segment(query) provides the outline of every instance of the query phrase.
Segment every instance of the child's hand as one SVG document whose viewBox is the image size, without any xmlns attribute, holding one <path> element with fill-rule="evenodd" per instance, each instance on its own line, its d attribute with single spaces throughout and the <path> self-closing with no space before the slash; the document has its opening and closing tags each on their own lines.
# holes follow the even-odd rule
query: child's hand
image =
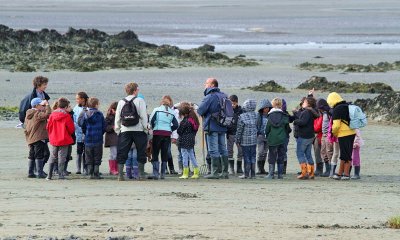
<svg viewBox="0 0 400 240">
<path fill-rule="evenodd" d="M 314 95 L 315 90 L 313 87 L 310 91 L 309 89 L 308 95 Z"/>
</svg>

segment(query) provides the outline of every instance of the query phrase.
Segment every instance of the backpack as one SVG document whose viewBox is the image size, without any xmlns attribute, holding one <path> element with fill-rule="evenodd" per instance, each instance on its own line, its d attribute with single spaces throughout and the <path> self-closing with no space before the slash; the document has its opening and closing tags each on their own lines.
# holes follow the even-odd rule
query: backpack
<svg viewBox="0 0 400 240">
<path fill-rule="evenodd" d="M 128 127 L 137 125 L 139 122 L 140 117 L 137 111 L 137 109 L 133 101 L 137 97 L 134 97 L 129 101 L 124 98 L 125 103 L 122 108 L 121 111 L 120 118 L 121 116 L 121 124 L 124 126 Z"/>
<path fill-rule="evenodd" d="M 213 119 L 222 127 L 229 127 L 233 124 L 234 120 L 234 112 L 231 100 L 224 94 L 220 93 L 216 93 L 219 101 L 220 110 L 218 112 L 211 114 Z"/>
<path fill-rule="evenodd" d="M 359 106 L 351 104 L 349 104 L 349 112 L 350 122 L 349 127 L 352 129 L 358 129 L 366 126 L 367 124 L 367 119 L 366 115 Z"/>
</svg>

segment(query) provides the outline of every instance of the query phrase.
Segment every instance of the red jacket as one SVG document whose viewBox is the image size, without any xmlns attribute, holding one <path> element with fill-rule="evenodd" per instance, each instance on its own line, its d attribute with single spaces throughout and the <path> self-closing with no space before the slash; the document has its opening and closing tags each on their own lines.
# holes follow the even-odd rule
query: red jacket
<svg viewBox="0 0 400 240">
<path fill-rule="evenodd" d="M 74 124 L 71 118 L 70 114 L 63 109 L 57 109 L 49 117 L 47 125 L 47 129 L 49 137 L 49 141 L 52 146 L 66 146 L 70 145 L 74 143 L 72 136 L 75 130 Z"/>
<path fill-rule="evenodd" d="M 321 144 L 322 134 L 322 128 L 323 116 L 321 113 L 320 117 L 314 119 L 314 131 L 317 135 L 318 143 Z"/>
</svg>

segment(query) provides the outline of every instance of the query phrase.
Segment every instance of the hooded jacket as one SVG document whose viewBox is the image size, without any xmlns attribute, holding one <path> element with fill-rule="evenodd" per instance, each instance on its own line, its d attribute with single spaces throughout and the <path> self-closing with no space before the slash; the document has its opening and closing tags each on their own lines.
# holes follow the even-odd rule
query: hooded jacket
<svg viewBox="0 0 400 240">
<path fill-rule="evenodd" d="M 308 108 L 304 108 L 299 114 L 299 118 L 294 121 L 294 125 L 297 126 L 297 137 L 303 138 L 306 139 L 314 138 L 315 137 L 314 130 L 314 119 L 319 117 L 319 114 L 313 109 Z"/>
<path fill-rule="evenodd" d="M 106 124 L 103 113 L 94 108 L 89 108 L 88 111 L 84 111 L 79 119 L 78 125 L 82 128 L 82 131 L 85 136 L 84 140 L 85 144 L 85 146 L 89 147 L 93 147 L 98 146 L 103 144 L 103 134 L 105 133 L 107 124 Z"/>
<path fill-rule="evenodd" d="M 218 112 L 221 108 L 218 95 L 221 95 L 221 97 L 227 97 L 227 95 L 226 94 L 221 92 L 219 88 L 215 87 L 213 87 L 205 89 L 204 94 L 205 96 L 199 106 L 197 110 L 197 113 L 204 118 L 203 123 L 203 129 L 208 132 L 226 132 L 227 128 L 219 125 L 216 120 L 212 118 L 212 114 Z"/>
<path fill-rule="evenodd" d="M 24 123 L 26 115 L 27 110 L 31 108 L 31 101 L 32 99 L 37 97 L 36 88 L 34 88 L 32 92 L 25 96 L 21 102 L 20 101 L 19 112 L 19 120 L 23 123 Z M 50 99 L 49 95 L 45 92 L 43 92 L 46 101 L 50 100 Z"/>
<path fill-rule="evenodd" d="M 280 109 L 274 108 L 269 112 L 268 117 L 268 121 L 267 123 L 265 132 L 269 147 L 270 146 L 277 146 L 285 143 L 291 130 L 289 124 L 289 116 Z"/>
<path fill-rule="evenodd" d="M 40 111 L 34 108 L 30 109 L 26 112 L 25 125 L 25 132 L 26 140 L 28 145 L 32 144 L 41 140 L 47 140 L 48 138 L 48 133 L 46 129 L 47 121 L 51 113 L 51 109 L 50 106 L 46 106 L 46 111 Z"/>
<path fill-rule="evenodd" d="M 240 144 L 242 146 L 253 146 L 257 144 L 257 114 L 258 113 L 254 112 L 256 108 L 256 100 L 252 99 L 251 99 L 244 101 L 243 108 L 243 113 L 239 116 L 237 129 L 236 134 L 236 142 Z"/>
<path fill-rule="evenodd" d="M 73 144 L 74 140 L 73 141 L 72 134 L 74 133 L 75 129 L 73 121 L 69 113 L 64 110 L 66 109 L 59 109 L 54 110 L 51 114 L 48 120 L 47 127 L 46 126 L 49 136 L 49 141 L 52 146 L 67 146 Z"/>
<path fill-rule="evenodd" d="M 178 126 L 177 132 L 179 136 L 177 141 L 180 148 L 189 149 L 190 149 L 194 148 L 195 144 L 195 137 L 199 127 L 195 120 L 193 118 L 189 117 L 184 117 L 180 123 L 179 128 Z"/>
<path fill-rule="evenodd" d="M 332 129 L 332 134 L 338 138 L 352 135 L 356 134 L 355 130 L 349 128 L 350 118 L 348 105 L 337 92 L 333 92 L 328 95 L 327 101 L 330 107 L 333 108 L 332 118 L 333 122 Z"/>
<path fill-rule="evenodd" d="M 227 132 L 228 135 L 236 135 L 237 125 L 238 119 L 241 113 L 242 114 L 243 112 L 242 107 L 239 105 L 238 104 L 236 108 L 233 108 L 234 112 L 234 114 L 232 126 L 228 127 Z"/>
<path fill-rule="evenodd" d="M 160 106 L 154 109 L 150 117 L 151 126 L 153 131 L 153 135 L 167 136 L 171 136 L 172 132 L 176 130 L 179 126 L 178 121 L 175 116 L 175 111 L 170 108 L 170 107 L 163 105 Z"/>
<path fill-rule="evenodd" d="M 259 106 L 257 110 L 257 135 L 260 135 L 265 136 L 265 130 L 267 122 L 267 115 L 263 115 L 262 110 L 265 108 L 272 108 L 272 105 L 268 99 L 262 99 L 259 104 Z"/>
</svg>

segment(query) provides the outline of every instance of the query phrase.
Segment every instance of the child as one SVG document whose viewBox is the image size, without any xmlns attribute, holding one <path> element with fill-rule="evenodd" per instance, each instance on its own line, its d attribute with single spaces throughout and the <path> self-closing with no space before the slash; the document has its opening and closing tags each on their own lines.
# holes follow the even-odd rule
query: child
<svg viewBox="0 0 400 240">
<path fill-rule="evenodd" d="M 322 132 L 321 141 L 321 157 L 325 165 L 325 172 L 320 175 L 322 177 L 329 177 L 331 169 L 331 161 L 333 153 L 333 144 L 328 140 L 329 125 L 331 118 L 331 116 L 329 112 L 330 108 L 325 99 L 318 99 L 317 104 L 317 109 L 320 111 L 322 119 L 321 132 Z"/>
<path fill-rule="evenodd" d="M 288 136 L 291 131 L 289 124 L 289 116 L 282 111 L 282 99 L 278 98 L 274 98 L 271 103 L 273 108 L 270 111 L 268 115 L 268 120 L 265 132 L 268 143 L 269 149 L 269 154 L 268 158 L 269 166 L 269 175 L 265 178 L 270 179 L 274 179 L 275 164 L 277 161 L 278 167 L 278 179 L 283 179 L 283 173 L 285 152 L 285 148 L 286 140 Z"/>
<path fill-rule="evenodd" d="M 168 152 L 171 140 L 170 135 L 171 137 L 172 132 L 177 129 L 179 125 L 174 112 L 170 107 L 171 105 L 171 98 L 167 95 L 162 97 L 161 102 L 161 106 L 154 109 L 150 117 L 151 126 L 153 131 L 152 147 L 153 149 L 153 157 L 152 161 L 153 167 L 153 178 L 158 180 L 160 171 L 159 170 L 159 165 L 158 156 L 161 151 L 161 174 L 160 179 L 164 179 L 167 166 L 168 156 Z"/>
<path fill-rule="evenodd" d="M 68 112 L 71 111 L 70 103 L 68 99 L 64 98 L 59 98 L 57 102 L 58 102 L 58 107 L 50 116 L 46 127 L 49 135 L 49 139 L 51 147 L 51 153 L 50 160 L 49 171 L 48 175 L 46 179 L 51 181 L 54 168 L 54 165 L 58 163 L 58 169 L 64 169 L 64 167 L 68 152 L 68 148 L 74 141 L 72 135 L 75 130 L 74 124 Z M 59 171 L 59 179 L 65 179 L 64 175 L 64 171 Z"/>
<path fill-rule="evenodd" d="M 188 165 L 190 159 L 194 168 L 193 169 L 193 174 L 192 179 L 196 179 L 199 178 L 199 170 L 194 151 L 195 137 L 199 127 L 199 120 L 194 110 L 189 103 L 183 102 L 180 106 L 179 111 L 179 115 L 183 118 L 177 130 L 179 136 L 178 139 L 178 143 L 182 155 L 183 163 L 183 173 L 180 179 L 187 179 L 189 176 L 189 169 Z"/>
<path fill-rule="evenodd" d="M 79 118 L 78 121 L 79 126 L 81 127 L 85 137 L 84 141 L 85 145 L 86 165 L 88 166 L 90 177 L 90 179 L 101 179 L 99 171 L 99 167 L 101 163 L 103 151 L 103 135 L 106 129 L 106 125 L 104 117 L 102 113 L 98 110 L 99 106 L 99 100 L 93 97 L 88 99 L 88 111 L 84 111 Z"/>
<path fill-rule="evenodd" d="M 79 127 L 78 123 L 78 119 L 82 112 L 87 110 L 87 102 L 89 98 L 87 94 L 84 92 L 78 92 L 76 95 L 76 101 L 77 105 L 75 106 L 73 110 L 74 113 L 73 118 L 74 116 L 75 131 L 77 146 L 77 154 L 76 165 L 77 169 L 76 174 L 81 174 L 81 168 L 83 164 L 83 168 L 84 174 L 87 174 L 87 168 L 85 164 L 85 156 L 84 152 L 85 152 L 84 138 L 81 127 Z"/>
<path fill-rule="evenodd" d="M 128 153 L 128 159 L 127 159 L 125 164 L 126 168 L 126 174 L 128 178 L 129 179 L 133 179 L 138 180 L 139 178 L 139 173 L 137 155 L 137 150 L 135 144 L 133 143 L 131 148 L 129 152 Z"/>
<path fill-rule="evenodd" d="M 354 174 L 351 178 L 351 179 L 356 180 L 360 179 L 360 161 L 361 163 L 360 154 L 360 149 L 364 144 L 364 142 L 362 138 L 361 137 L 361 131 L 358 129 L 356 129 L 356 134 L 355 139 L 353 144 L 352 161 L 352 165 L 354 170 Z"/>
<path fill-rule="evenodd" d="M 269 100 L 265 99 L 261 100 L 259 105 L 257 119 L 257 140 L 258 158 L 257 160 L 258 170 L 257 174 L 267 174 L 264 168 L 264 167 L 268 152 L 268 143 L 266 138 L 265 137 L 265 130 L 267 122 L 267 117 L 268 113 L 272 107 L 272 106 Z"/>
<path fill-rule="evenodd" d="M 300 114 L 299 118 L 294 121 L 294 125 L 297 126 L 298 132 L 296 142 L 297 140 L 296 154 L 301 167 L 301 174 L 296 178 L 301 179 L 314 179 L 314 162 L 312 157 L 311 150 L 315 136 L 314 133 L 314 119 L 320 115 L 314 110 L 316 101 L 313 97 L 308 97 L 303 100 L 302 106 L 302 110 Z"/>
<path fill-rule="evenodd" d="M 34 164 L 36 163 L 37 174 L 37 178 L 45 178 L 46 176 L 43 170 L 44 164 L 45 152 L 48 152 L 47 139 L 48 141 L 48 133 L 46 129 L 47 120 L 51 113 L 51 109 L 47 101 L 40 98 L 33 98 L 31 102 L 32 109 L 27 110 L 25 120 L 25 133 L 26 139 L 30 149 L 29 153 L 28 164 L 28 178 L 35 178 L 34 169 Z"/>
<path fill-rule="evenodd" d="M 115 115 L 118 102 L 113 102 L 109 107 L 106 117 L 105 121 L 106 121 L 105 146 L 110 148 L 109 167 L 109 171 L 111 175 L 118 175 L 118 168 L 116 159 L 117 155 L 118 137 L 114 130 L 115 120 Z"/>
<path fill-rule="evenodd" d="M 228 98 L 231 100 L 234 112 L 234 116 L 232 125 L 227 129 L 227 142 L 228 158 L 230 169 L 229 167 L 230 174 L 234 174 L 235 173 L 234 168 L 234 163 L 235 161 L 233 157 L 234 149 L 234 145 L 236 145 L 237 149 L 237 173 L 243 173 L 242 168 L 242 150 L 238 144 L 235 144 L 236 131 L 237 127 L 237 123 L 239 116 L 243 111 L 241 107 L 238 103 L 238 98 L 236 95 L 232 95 Z"/>
<path fill-rule="evenodd" d="M 253 99 L 247 99 L 243 104 L 243 113 L 239 117 L 238 121 L 238 125 L 236 133 L 236 142 L 241 146 L 243 154 L 244 162 L 244 175 L 239 177 L 245 179 L 250 178 L 255 179 L 256 148 L 257 144 L 257 114 L 254 112 L 256 108 L 256 101 Z"/>
</svg>

